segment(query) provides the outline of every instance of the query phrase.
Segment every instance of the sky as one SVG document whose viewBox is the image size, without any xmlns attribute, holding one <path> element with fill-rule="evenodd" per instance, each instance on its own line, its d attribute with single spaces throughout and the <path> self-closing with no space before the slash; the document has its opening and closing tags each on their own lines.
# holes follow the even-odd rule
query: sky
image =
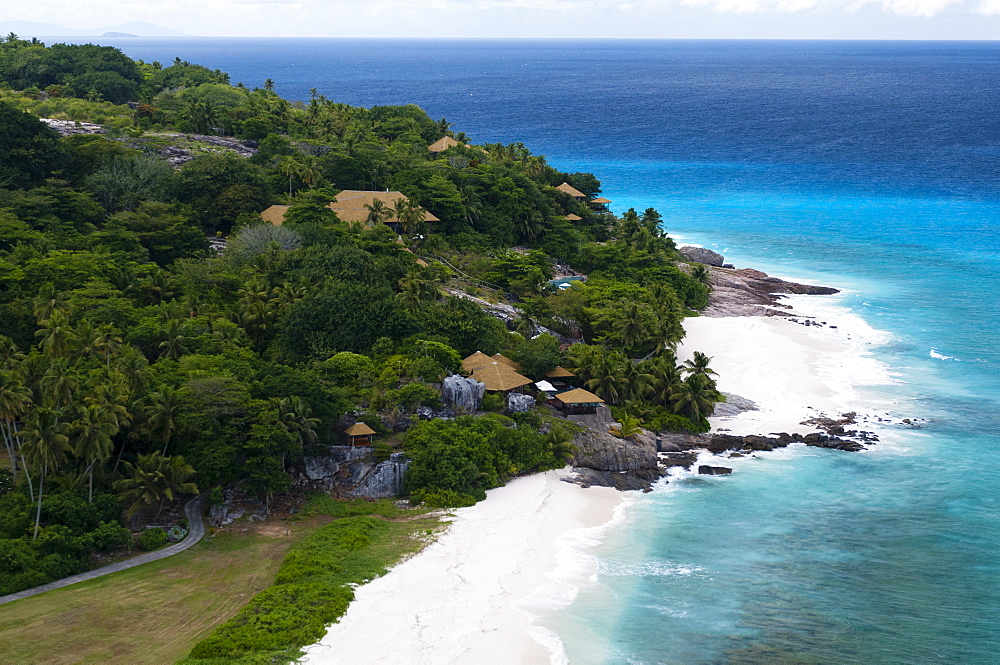
<svg viewBox="0 0 1000 665">
<path fill-rule="evenodd" d="M 559 37 L 893 39 L 1000 39 L 1000 0 L 348 0 L 87 0 L 36 0 L 30 3 L 15 0 L 0 0 L 1 19 L 49 23 L 77 29 L 98 29 L 134 21 L 144 21 L 197 36 L 364 37 Z"/>
</svg>

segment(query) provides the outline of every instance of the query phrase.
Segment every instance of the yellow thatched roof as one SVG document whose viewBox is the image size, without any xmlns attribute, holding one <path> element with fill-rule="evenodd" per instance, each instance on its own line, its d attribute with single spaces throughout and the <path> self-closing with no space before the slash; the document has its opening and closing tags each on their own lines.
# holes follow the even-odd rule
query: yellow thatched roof
<svg viewBox="0 0 1000 665">
<path fill-rule="evenodd" d="M 575 404 L 604 403 L 604 400 L 591 392 L 581 389 L 575 389 L 556 395 L 556 399 L 565 404 Z"/>
<path fill-rule="evenodd" d="M 348 428 L 345 432 L 348 436 L 364 436 L 376 434 L 375 430 L 374 430 L 362 422 L 358 422 Z"/>
<path fill-rule="evenodd" d="M 282 205 L 272 205 L 264 211 L 260 213 L 260 217 L 265 221 L 277 226 L 282 224 L 286 213 L 290 206 Z"/>
<path fill-rule="evenodd" d="M 506 391 L 532 383 L 531 379 L 519 374 L 510 367 L 499 362 L 492 362 L 490 365 L 474 369 L 471 377 L 485 384 L 486 391 Z"/>
<path fill-rule="evenodd" d="M 474 369 L 487 366 L 494 361 L 491 357 L 479 351 L 476 352 L 462 360 L 462 366 L 464 371 L 468 372 L 472 372 Z"/>
<path fill-rule="evenodd" d="M 559 378 L 576 377 L 573 373 L 558 365 L 556 368 L 550 371 L 545 373 L 545 376 L 549 378 Z"/>
<path fill-rule="evenodd" d="M 399 220 L 391 211 L 399 200 L 408 201 L 408 197 L 397 191 L 374 191 L 344 190 L 327 206 L 336 212 L 340 220 L 351 223 L 358 222 L 366 222 L 370 211 L 364 206 L 372 205 L 375 200 L 380 200 L 385 204 L 388 215 L 383 219 L 387 223 L 395 223 Z M 275 225 L 281 225 L 290 206 L 282 205 L 272 205 L 260 214 L 261 218 Z M 429 212 L 424 211 L 424 221 L 429 222 L 441 221 Z"/>
<path fill-rule="evenodd" d="M 556 188 L 556 189 L 565 193 L 572 197 L 577 198 L 585 198 L 584 194 L 572 186 L 565 182 Z"/>
<path fill-rule="evenodd" d="M 594 199 L 590 202 L 594 203 L 603 204 L 607 204 L 612 203 L 612 201 L 606 198 L 602 197 L 599 197 Z"/>
<path fill-rule="evenodd" d="M 445 136 L 428 146 L 428 151 L 437 153 L 442 152 L 451 147 L 461 145 L 461 143 L 455 139 L 449 136 Z"/>
<path fill-rule="evenodd" d="M 568 221 L 579 221 L 583 218 L 573 213 L 564 216 L 564 218 Z"/>
<path fill-rule="evenodd" d="M 351 223 L 356 222 L 364 222 L 368 219 L 369 211 L 365 206 L 372 205 L 375 200 L 379 200 L 383 202 L 388 210 L 394 207 L 399 200 L 408 201 L 408 197 L 397 191 L 376 191 L 344 190 L 337 195 L 335 200 L 327 206 L 336 212 L 340 220 Z M 431 222 L 440 221 L 433 215 L 425 210 L 424 221 Z M 398 221 L 395 215 L 390 213 L 384 220 L 388 223 L 394 223 Z"/>
<path fill-rule="evenodd" d="M 518 372 L 522 371 L 522 367 L 516 362 L 506 357 L 499 353 L 496 353 L 492 358 L 493 361 L 499 362 L 504 364 Z"/>
</svg>

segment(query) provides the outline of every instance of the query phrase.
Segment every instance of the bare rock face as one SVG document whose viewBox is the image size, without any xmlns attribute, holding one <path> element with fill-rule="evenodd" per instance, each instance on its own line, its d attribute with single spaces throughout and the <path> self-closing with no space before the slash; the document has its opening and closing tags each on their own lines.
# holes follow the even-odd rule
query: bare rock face
<svg viewBox="0 0 1000 665">
<path fill-rule="evenodd" d="M 724 266 L 724 256 L 708 249 L 698 247 L 686 246 L 680 248 L 679 251 L 684 258 L 688 261 L 718 267 Z"/>
<path fill-rule="evenodd" d="M 732 475 L 732 469 L 727 467 L 704 465 L 700 465 L 698 468 L 699 475 Z"/>
<path fill-rule="evenodd" d="M 399 496 L 403 491 L 403 477 L 410 463 L 402 453 L 393 453 L 388 460 L 381 462 L 362 478 L 355 488 L 349 491 L 348 495 L 371 498 L 389 498 Z"/>
<path fill-rule="evenodd" d="M 507 410 L 511 413 L 520 413 L 529 411 L 536 403 L 535 398 L 530 395 L 514 393 L 509 393 L 507 401 Z"/>
<path fill-rule="evenodd" d="M 612 487 L 622 490 L 642 489 L 648 491 L 651 487 L 663 474 L 658 462 L 655 446 L 643 441 L 635 441 L 617 438 L 605 433 L 587 428 L 577 435 L 574 440 L 576 451 L 572 463 L 578 475 L 575 482 L 584 486 L 594 485 Z"/>
<path fill-rule="evenodd" d="M 703 311 L 703 315 L 711 317 L 740 316 L 788 316 L 793 314 L 785 311 L 791 308 L 779 302 L 783 294 L 831 295 L 840 292 L 836 288 L 788 282 L 753 269 L 732 269 L 716 267 L 712 269 L 710 278 L 712 287 L 709 306 Z"/>
<path fill-rule="evenodd" d="M 462 377 L 458 375 L 450 375 L 443 380 L 442 387 L 442 400 L 456 413 L 471 413 L 479 409 L 485 392 L 485 384 L 470 377 Z"/>
</svg>

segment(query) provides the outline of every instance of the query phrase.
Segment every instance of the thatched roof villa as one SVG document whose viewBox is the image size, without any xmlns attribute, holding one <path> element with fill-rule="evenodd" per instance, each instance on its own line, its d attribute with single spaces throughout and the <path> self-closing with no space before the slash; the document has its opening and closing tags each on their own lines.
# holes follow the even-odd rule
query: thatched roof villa
<svg viewBox="0 0 1000 665">
<path fill-rule="evenodd" d="M 488 366 L 475 368 L 472 373 L 472 378 L 485 384 L 485 390 L 495 392 L 507 392 L 532 383 L 532 380 L 518 373 L 507 365 L 493 361 Z"/>
<path fill-rule="evenodd" d="M 392 211 L 399 199 L 407 203 L 408 197 L 397 191 L 378 191 L 342 190 L 327 207 L 336 212 L 340 220 L 349 223 L 367 223 L 370 211 L 366 206 L 370 206 L 377 200 L 384 204 L 387 214 L 383 222 L 392 225 L 398 224 L 399 220 Z M 273 205 L 260 214 L 261 218 L 275 225 L 283 224 L 285 214 L 290 206 L 280 205 Z M 424 211 L 424 222 L 436 222 L 441 220 L 429 212 Z"/>
<path fill-rule="evenodd" d="M 461 143 L 455 139 L 449 136 L 444 136 L 428 146 L 428 150 L 435 159 L 439 153 L 443 152 L 449 148 L 461 145 Z"/>
</svg>

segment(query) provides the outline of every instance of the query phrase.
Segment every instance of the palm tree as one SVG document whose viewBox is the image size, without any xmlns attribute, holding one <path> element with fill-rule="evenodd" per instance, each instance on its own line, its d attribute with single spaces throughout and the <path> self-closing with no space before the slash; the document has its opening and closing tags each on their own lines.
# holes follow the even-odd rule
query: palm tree
<svg viewBox="0 0 1000 665">
<path fill-rule="evenodd" d="M 18 423 L 32 405 L 31 392 L 23 383 L 16 372 L 9 370 L 0 370 L 0 430 L 7 450 L 14 482 L 17 482 L 17 458 L 21 448 L 21 438 L 18 428 Z M 34 498 L 30 475 L 26 473 L 31 497 Z M 25 463 L 22 456 L 21 463 Z"/>
<path fill-rule="evenodd" d="M 39 384 L 43 398 L 54 405 L 57 410 L 71 403 L 73 399 L 73 395 L 79 387 L 78 377 L 68 362 L 61 358 L 52 361 L 40 379 Z"/>
<path fill-rule="evenodd" d="M 681 376 L 672 353 L 666 353 L 639 364 L 644 372 L 651 376 L 650 387 L 647 398 L 650 403 L 656 405 L 669 406 L 671 398 L 671 391 L 674 385 L 681 381 Z"/>
<path fill-rule="evenodd" d="M 609 354 L 602 355 L 596 364 L 591 367 L 590 373 L 592 378 L 587 381 L 585 386 L 610 404 L 618 404 L 627 388 L 623 382 L 621 377 L 623 366 L 619 354 Z"/>
<path fill-rule="evenodd" d="M 630 360 L 626 359 L 620 366 L 620 379 L 622 386 L 621 390 L 623 399 L 627 401 L 640 400 L 649 390 L 653 383 L 653 376 L 645 371 Z"/>
<path fill-rule="evenodd" d="M 282 174 L 288 177 L 289 187 L 288 194 L 290 198 L 292 195 L 292 188 L 293 178 L 301 173 L 302 165 L 297 160 L 290 156 L 286 156 L 279 161 L 277 168 Z"/>
<path fill-rule="evenodd" d="M 320 424 L 320 420 L 311 416 L 311 410 L 300 397 L 292 396 L 287 398 L 271 398 L 271 402 L 277 412 L 279 421 L 289 433 L 296 437 L 302 447 L 314 443 L 319 439 L 315 428 Z"/>
<path fill-rule="evenodd" d="M 274 82 L 271 78 L 267 78 L 263 85 L 263 89 L 270 92 L 274 91 Z"/>
<path fill-rule="evenodd" d="M 165 331 L 165 340 L 159 343 L 159 348 L 161 349 L 160 356 L 169 359 L 175 359 L 188 352 L 186 344 L 189 339 L 184 333 L 184 331 L 179 322 L 175 319 L 171 319 L 167 323 Z"/>
<path fill-rule="evenodd" d="M 411 237 L 417 234 L 420 226 L 425 221 L 425 210 L 414 201 L 400 198 L 395 201 L 395 205 L 391 210 L 398 223 L 402 225 L 404 233 Z"/>
<path fill-rule="evenodd" d="M 391 212 L 385 202 L 380 199 L 375 199 L 369 204 L 365 204 L 364 207 L 368 212 L 366 223 L 370 226 L 377 226 L 390 216 Z"/>
<path fill-rule="evenodd" d="M 58 409 L 45 406 L 34 409 L 31 413 L 23 433 L 24 439 L 23 453 L 33 468 L 41 469 L 33 540 L 37 538 L 39 529 L 41 508 L 44 488 L 44 481 L 50 470 L 57 470 L 65 461 L 66 454 L 70 449 L 69 440 L 65 433 L 67 424 L 60 422 L 61 414 Z"/>
<path fill-rule="evenodd" d="M 140 455 L 135 464 L 125 462 L 127 477 L 115 483 L 115 487 L 119 492 L 119 497 L 129 506 L 125 513 L 129 518 L 156 505 L 158 506 L 157 517 L 161 511 L 165 500 L 173 500 L 176 495 L 197 493 L 198 489 L 194 483 L 187 481 L 196 471 L 179 456 L 165 457 L 157 451 L 147 455 Z"/>
<path fill-rule="evenodd" d="M 55 293 L 53 284 L 50 281 L 42 286 L 33 302 L 33 312 L 39 325 L 41 325 L 54 315 L 59 314 L 68 316 L 70 309 L 69 304 Z"/>
<path fill-rule="evenodd" d="M 206 134 L 212 131 L 214 125 L 218 124 L 219 117 L 213 104 L 207 101 L 202 101 L 196 100 L 189 103 L 182 116 L 187 120 L 193 132 L 199 134 Z"/>
<path fill-rule="evenodd" d="M 712 358 L 701 352 L 695 351 L 691 359 L 684 361 L 684 367 L 682 371 L 691 376 L 699 375 L 708 378 L 712 375 L 718 374 L 708 366 Z"/>
<path fill-rule="evenodd" d="M 86 472 L 89 477 L 88 503 L 93 503 L 93 477 L 95 463 L 103 463 L 109 459 L 113 450 L 112 437 L 118 433 L 120 427 L 108 416 L 108 412 L 95 405 L 81 407 L 78 412 L 78 418 L 68 427 L 70 439 L 73 443 L 73 453 L 77 458 L 88 462 Z"/>
<path fill-rule="evenodd" d="M 114 333 L 113 329 L 109 327 L 99 329 L 97 337 L 93 340 L 93 348 L 104 355 L 106 364 L 106 368 L 110 371 L 112 355 L 122 346 L 122 338 Z"/>
<path fill-rule="evenodd" d="M 694 423 L 699 423 L 703 418 L 712 414 L 714 410 L 714 404 L 722 397 L 716 389 L 713 381 L 705 375 L 693 374 L 686 379 L 674 385 L 671 395 L 673 411 L 686 417 Z"/>
<path fill-rule="evenodd" d="M 300 167 L 299 175 L 304 184 L 311 189 L 315 188 L 321 184 L 324 180 L 324 176 L 321 162 L 319 157 L 315 155 L 305 155 L 302 160 Z"/>
<path fill-rule="evenodd" d="M 619 438 L 626 439 L 630 438 L 642 432 L 642 420 L 639 418 L 630 414 L 625 414 L 621 419 L 617 427 L 610 427 L 611 433 Z"/>
<path fill-rule="evenodd" d="M 647 331 L 640 303 L 634 300 L 627 301 L 623 299 L 622 304 L 621 316 L 614 325 L 614 334 L 624 348 L 633 347 L 647 339 Z"/>
<path fill-rule="evenodd" d="M 145 425 L 148 435 L 152 438 L 161 440 L 163 444 L 162 455 L 166 455 L 167 448 L 177 424 L 177 418 L 181 405 L 180 392 L 166 385 L 160 391 L 152 393 L 149 398 L 149 404 Z"/>
<path fill-rule="evenodd" d="M 61 358 L 66 356 L 70 348 L 71 343 L 75 340 L 76 336 L 65 315 L 61 313 L 55 313 L 45 320 L 42 328 L 35 333 L 35 337 L 40 338 L 39 346 L 50 358 Z"/>
</svg>

